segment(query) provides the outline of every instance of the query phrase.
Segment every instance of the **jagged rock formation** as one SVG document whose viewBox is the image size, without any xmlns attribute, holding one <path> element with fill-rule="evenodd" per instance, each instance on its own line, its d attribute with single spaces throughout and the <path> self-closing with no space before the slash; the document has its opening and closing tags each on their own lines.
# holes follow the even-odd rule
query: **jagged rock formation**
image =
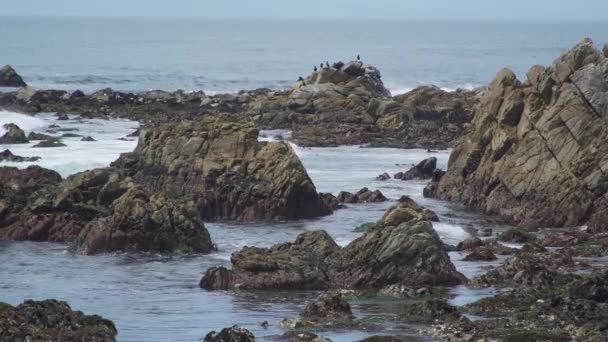
<svg viewBox="0 0 608 342">
<path fill-rule="evenodd" d="M 344 191 L 341 191 L 336 198 L 339 203 L 351 203 L 349 204 L 358 203 L 374 203 L 383 202 L 389 200 L 378 190 L 372 191 L 367 188 L 362 188 L 356 193 L 352 193 Z"/>
<path fill-rule="evenodd" d="M 110 342 L 116 340 L 117 330 L 112 322 L 97 315 L 86 315 L 79 311 L 73 311 L 67 303 L 55 300 L 36 301 L 28 300 L 15 307 L 5 303 L 0 303 L 0 340 L 5 341 L 89 341 Z"/>
<path fill-rule="evenodd" d="M 203 342 L 255 342 L 255 338 L 253 334 L 248 330 L 244 328 L 235 325 L 235 326 L 228 328 L 223 328 L 220 332 L 212 331 L 210 332 L 204 337 Z"/>
<path fill-rule="evenodd" d="M 436 168 L 437 159 L 435 157 L 431 157 L 423 160 L 405 172 L 400 172 L 392 176 L 396 179 L 407 180 L 411 180 L 416 178 L 421 179 L 431 179 Z"/>
<path fill-rule="evenodd" d="M 298 157 L 286 142 L 258 142 L 258 130 L 228 115 L 212 116 L 199 121 L 160 126 L 142 130 L 136 152 L 123 155 L 114 165 L 129 170 L 135 182 L 151 193 L 162 191 L 178 196 L 187 196 L 196 202 L 204 220 L 255 221 L 288 220 L 326 215 L 332 213 L 317 191 Z"/>
<path fill-rule="evenodd" d="M 0 87 L 26 87 L 27 85 L 21 77 L 10 65 L 6 65 L 0 69 Z"/>
<path fill-rule="evenodd" d="M 608 170 L 608 57 L 598 50 L 589 39 L 585 39 L 571 50 L 556 59 L 552 67 L 535 66 L 530 69 L 525 82 L 518 81 L 512 71 L 505 69 L 499 72 L 477 109 L 470 131 L 461 141 L 451 154 L 447 173 L 426 190 L 427 195 L 463 203 L 470 207 L 500 216 L 511 222 L 527 226 L 569 226 L 587 223 L 597 230 L 604 230 L 608 221 Z"/>
<path fill-rule="evenodd" d="M 16 125 L 11 123 L 3 125 L 3 128 L 7 131 L 4 135 L 0 137 L 0 144 L 24 144 L 29 142 L 23 130 Z"/>
<path fill-rule="evenodd" d="M 325 231 L 314 231 L 303 233 L 292 243 L 277 244 L 270 248 L 247 247 L 232 255 L 233 270 L 228 270 L 222 267 L 209 269 L 201 281 L 200 286 L 207 289 L 312 289 L 345 288 L 379 289 L 387 285 L 400 284 L 408 286 L 445 285 L 461 283 L 465 278 L 456 271 L 447 254 L 441 241 L 421 208 L 410 200 L 401 202 L 387 211 L 383 218 L 360 238 L 341 249 Z"/>
</svg>

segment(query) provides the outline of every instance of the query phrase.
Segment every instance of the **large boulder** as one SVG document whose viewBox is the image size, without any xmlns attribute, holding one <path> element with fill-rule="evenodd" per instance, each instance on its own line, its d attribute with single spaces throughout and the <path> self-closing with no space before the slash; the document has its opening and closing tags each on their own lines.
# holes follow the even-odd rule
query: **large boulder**
<svg viewBox="0 0 608 342">
<path fill-rule="evenodd" d="M 221 268 L 213 268 L 207 271 L 200 284 L 205 289 L 325 289 L 332 288 L 379 289 L 388 285 L 399 284 L 407 286 L 422 286 L 449 285 L 462 283 L 465 278 L 457 272 L 450 260 L 439 237 L 426 217 L 424 210 L 411 201 L 402 201 L 396 206 L 390 209 L 380 221 L 360 238 L 341 249 L 325 231 L 306 232 L 300 235 L 294 243 L 279 244 L 269 248 L 246 247 L 232 256 L 232 270 Z"/>
<path fill-rule="evenodd" d="M 212 331 L 210 332 L 204 337 L 203 342 L 255 342 L 255 338 L 253 334 L 248 330 L 244 328 L 235 325 L 235 326 L 228 328 L 223 328 L 220 332 Z"/>
<path fill-rule="evenodd" d="M 27 300 L 23 303 L 14 307 L 5 303 L 0 303 L 0 340 L 5 341 L 89 341 L 110 342 L 116 340 L 117 330 L 112 322 L 97 315 L 86 315 L 79 311 L 73 311 L 67 303 L 55 300 L 35 301 Z"/>
<path fill-rule="evenodd" d="M 469 132 L 452 152 L 447 173 L 426 192 L 428 196 L 460 202 L 490 214 L 495 214 L 511 222 L 525 226 L 572 226 L 588 223 L 596 230 L 606 229 L 608 206 L 608 177 L 606 173 L 608 166 L 608 127 L 606 123 L 608 112 L 608 58 L 602 55 L 590 40 L 586 39 L 559 57 L 550 68 L 536 66 L 529 69 L 526 82 L 520 82 L 512 71 L 505 69 L 499 72 L 482 99 Z"/>
<path fill-rule="evenodd" d="M 258 142 L 258 130 L 230 115 L 210 116 L 199 121 L 162 125 L 141 131 L 138 145 L 134 153 L 124 155 L 112 165 L 129 170 L 135 182 L 151 193 L 162 191 L 178 196 L 188 196 L 195 201 L 204 220 L 241 221 L 264 221 L 297 219 L 315 217 L 330 214 L 331 210 L 321 198 L 298 157 L 286 142 Z"/>
<path fill-rule="evenodd" d="M 436 170 L 437 158 L 431 157 L 421 161 L 416 165 L 412 167 L 404 173 L 401 172 L 394 175 L 395 179 L 407 180 L 411 180 L 416 178 L 421 179 L 431 179 L 435 170 Z"/>
<path fill-rule="evenodd" d="M 81 250 L 87 254 L 116 251 L 144 251 L 167 252 L 183 251 L 187 252 L 208 253 L 214 249 L 210 236 L 198 214 L 197 210 L 192 203 L 169 199 L 166 194 L 160 193 L 150 196 L 138 187 L 132 187 L 120 197 L 111 204 L 112 215 L 100 218 L 88 224 L 79 235 L 78 244 Z"/>
<path fill-rule="evenodd" d="M 34 157 L 26 157 L 15 155 L 9 150 L 8 149 L 1 152 L 0 153 L 0 162 L 34 162 L 40 160 L 41 158 L 36 156 Z"/>
<path fill-rule="evenodd" d="M 27 85 L 21 77 L 10 65 L 6 65 L 0 69 L 0 87 L 26 87 Z"/>
<path fill-rule="evenodd" d="M 6 131 L 4 135 L 0 137 L 0 144 L 24 144 L 29 142 L 23 130 L 16 125 L 11 123 L 3 125 L 3 127 Z"/>
</svg>

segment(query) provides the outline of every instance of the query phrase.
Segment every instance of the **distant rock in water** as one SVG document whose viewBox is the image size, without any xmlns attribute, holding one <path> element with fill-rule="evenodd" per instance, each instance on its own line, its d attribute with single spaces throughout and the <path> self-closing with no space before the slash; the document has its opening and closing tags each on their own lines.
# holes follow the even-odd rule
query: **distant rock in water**
<svg viewBox="0 0 608 342">
<path fill-rule="evenodd" d="M 499 72 L 482 99 L 469 131 L 452 152 L 447 172 L 428 195 L 447 200 L 460 202 L 490 214 L 495 214 L 513 223 L 534 227 L 543 226 L 555 227 L 588 224 L 592 229 L 605 231 L 608 220 L 608 177 L 606 171 L 608 160 L 608 58 L 594 46 L 590 39 L 586 39 L 555 60 L 552 67 L 533 66 L 528 72 L 526 82 L 520 82 L 512 71 L 505 69 Z"/>
<path fill-rule="evenodd" d="M 0 69 L 0 87 L 26 87 L 27 85 L 19 74 L 9 65 L 6 65 Z"/>
<path fill-rule="evenodd" d="M 12 123 L 4 124 L 3 128 L 7 131 L 4 135 L 0 137 L 0 144 L 24 144 L 29 142 L 23 130 L 18 126 Z"/>
<path fill-rule="evenodd" d="M 0 152 L 0 162 L 34 162 L 40 160 L 41 158 L 36 156 L 34 157 L 26 157 L 18 156 L 14 155 L 9 149 Z"/>
<path fill-rule="evenodd" d="M 81 141 L 86 142 L 95 142 L 96 140 L 90 136 L 85 136 L 87 137 L 83 137 L 81 140 Z"/>
<path fill-rule="evenodd" d="M 235 325 L 235 326 L 228 328 L 223 328 L 220 332 L 212 331 L 210 332 L 204 337 L 203 342 L 255 342 L 255 338 L 253 334 L 248 330 Z"/>
<path fill-rule="evenodd" d="M 56 139 L 56 138 L 50 135 L 40 133 L 30 132 L 28 135 L 28 139 L 37 141 L 48 140 Z"/>
<path fill-rule="evenodd" d="M 102 341 L 107 342 L 116 341 L 117 331 L 113 322 L 96 315 L 86 315 L 79 311 L 73 311 L 66 302 L 54 300 L 37 301 L 28 300 L 15 307 L 5 303 L 0 303 L 0 340 L 5 341 Z"/>
<path fill-rule="evenodd" d="M 341 191 L 338 195 L 336 200 L 340 203 L 348 203 L 352 204 L 357 203 L 372 203 L 383 202 L 388 200 L 379 190 L 371 191 L 367 188 L 363 188 L 354 194 L 349 192 Z"/>
<path fill-rule="evenodd" d="M 135 182 L 150 192 L 164 191 L 180 196 L 189 196 L 195 201 L 205 220 L 234 221 L 261 221 L 288 220 L 323 216 L 332 212 L 320 196 L 298 157 L 286 142 L 258 142 L 258 130 L 230 115 L 204 117 L 201 121 L 162 125 L 152 128 L 142 129 L 138 145 L 134 153 L 124 154 L 113 165 L 130 170 Z"/>
<path fill-rule="evenodd" d="M 335 288 L 352 289 L 378 289 L 390 285 L 398 284 L 408 286 L 430 286 L 460 284 L 465 280 L 464 276 L 457 272 L 450 260 L 424 209 L 412 201 L 405 199 L 389 209 L 382 218 L 361 237 L 343 248 L 339 247 L 325 231 L 312 231 L 301 234 L 293 243 L 278 244 L 268 248 L 246 247 L 232 256 L 232 271 L 222 267 L 210 268 L 200 282 L 201 287 L 208 289 L 321 289 Z"/>
<path fill-rule="evenodd" d="M 437 158 L 432 157 L 424 160 L 419 163 L 404 173 L 401 172 L 394 175 L 395 179 L 407 180 L 418 179 L 431 179 L 436 168 Z"/>
<path fill-rule="evenodd" d="M 62 147 L 66 147 L 67 145 L 63 143 L 58 139 L 55 139 L 51 140 L 47 140 L 41 141 L 37 144 L 32 147 L 36 148 L 49 148 Z"/>
</svg>

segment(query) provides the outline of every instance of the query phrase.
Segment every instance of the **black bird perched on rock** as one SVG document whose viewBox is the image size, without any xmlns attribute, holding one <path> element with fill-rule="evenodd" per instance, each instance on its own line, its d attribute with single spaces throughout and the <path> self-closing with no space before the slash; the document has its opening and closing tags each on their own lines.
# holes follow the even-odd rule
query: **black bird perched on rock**
<svg viewBox="0 0 608 342">
<path fill-rule="evenodd" d="M 327 60 L 325 64 L 327 68 L 330 68 L 330 66 Z"/>
<path fill-rule="evenodd" d="M 320 68 L 323 68 L 323 63 L 320 63 Z"/>
<path fill-rule="evenodd" d="M 317 72 L 318 70 L 316 66 L 314 66 L 314 72 Z"/>
<path fill-rule="evenodd" d="M 304 81 L 303 77 L 300 76 L 298 79 L 298 81 Z"/>
<path fill-rule="evenodd" d="M 361 59 L 359 53 L 357 56 L 357 60 L 360 61 Z"/>
</svg>

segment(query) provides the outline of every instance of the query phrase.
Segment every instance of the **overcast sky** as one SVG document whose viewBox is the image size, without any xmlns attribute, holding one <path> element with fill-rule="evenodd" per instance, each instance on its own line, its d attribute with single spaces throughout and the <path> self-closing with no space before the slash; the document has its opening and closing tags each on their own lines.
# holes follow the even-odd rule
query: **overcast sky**
<svg viewBox="0 0 608 342">
<path fill-rule="evenodd" d="M 608 21 L 608 0 L 294 0 L 101 0 L 4 0 L 0 10 L 0 15 L 85 16 L 186 16 L 224 18 L 260 17 L 271 18 L 375 18 L 398 19 L 464 19 L 549 20 L 583 20 Z"/>
</svg>

